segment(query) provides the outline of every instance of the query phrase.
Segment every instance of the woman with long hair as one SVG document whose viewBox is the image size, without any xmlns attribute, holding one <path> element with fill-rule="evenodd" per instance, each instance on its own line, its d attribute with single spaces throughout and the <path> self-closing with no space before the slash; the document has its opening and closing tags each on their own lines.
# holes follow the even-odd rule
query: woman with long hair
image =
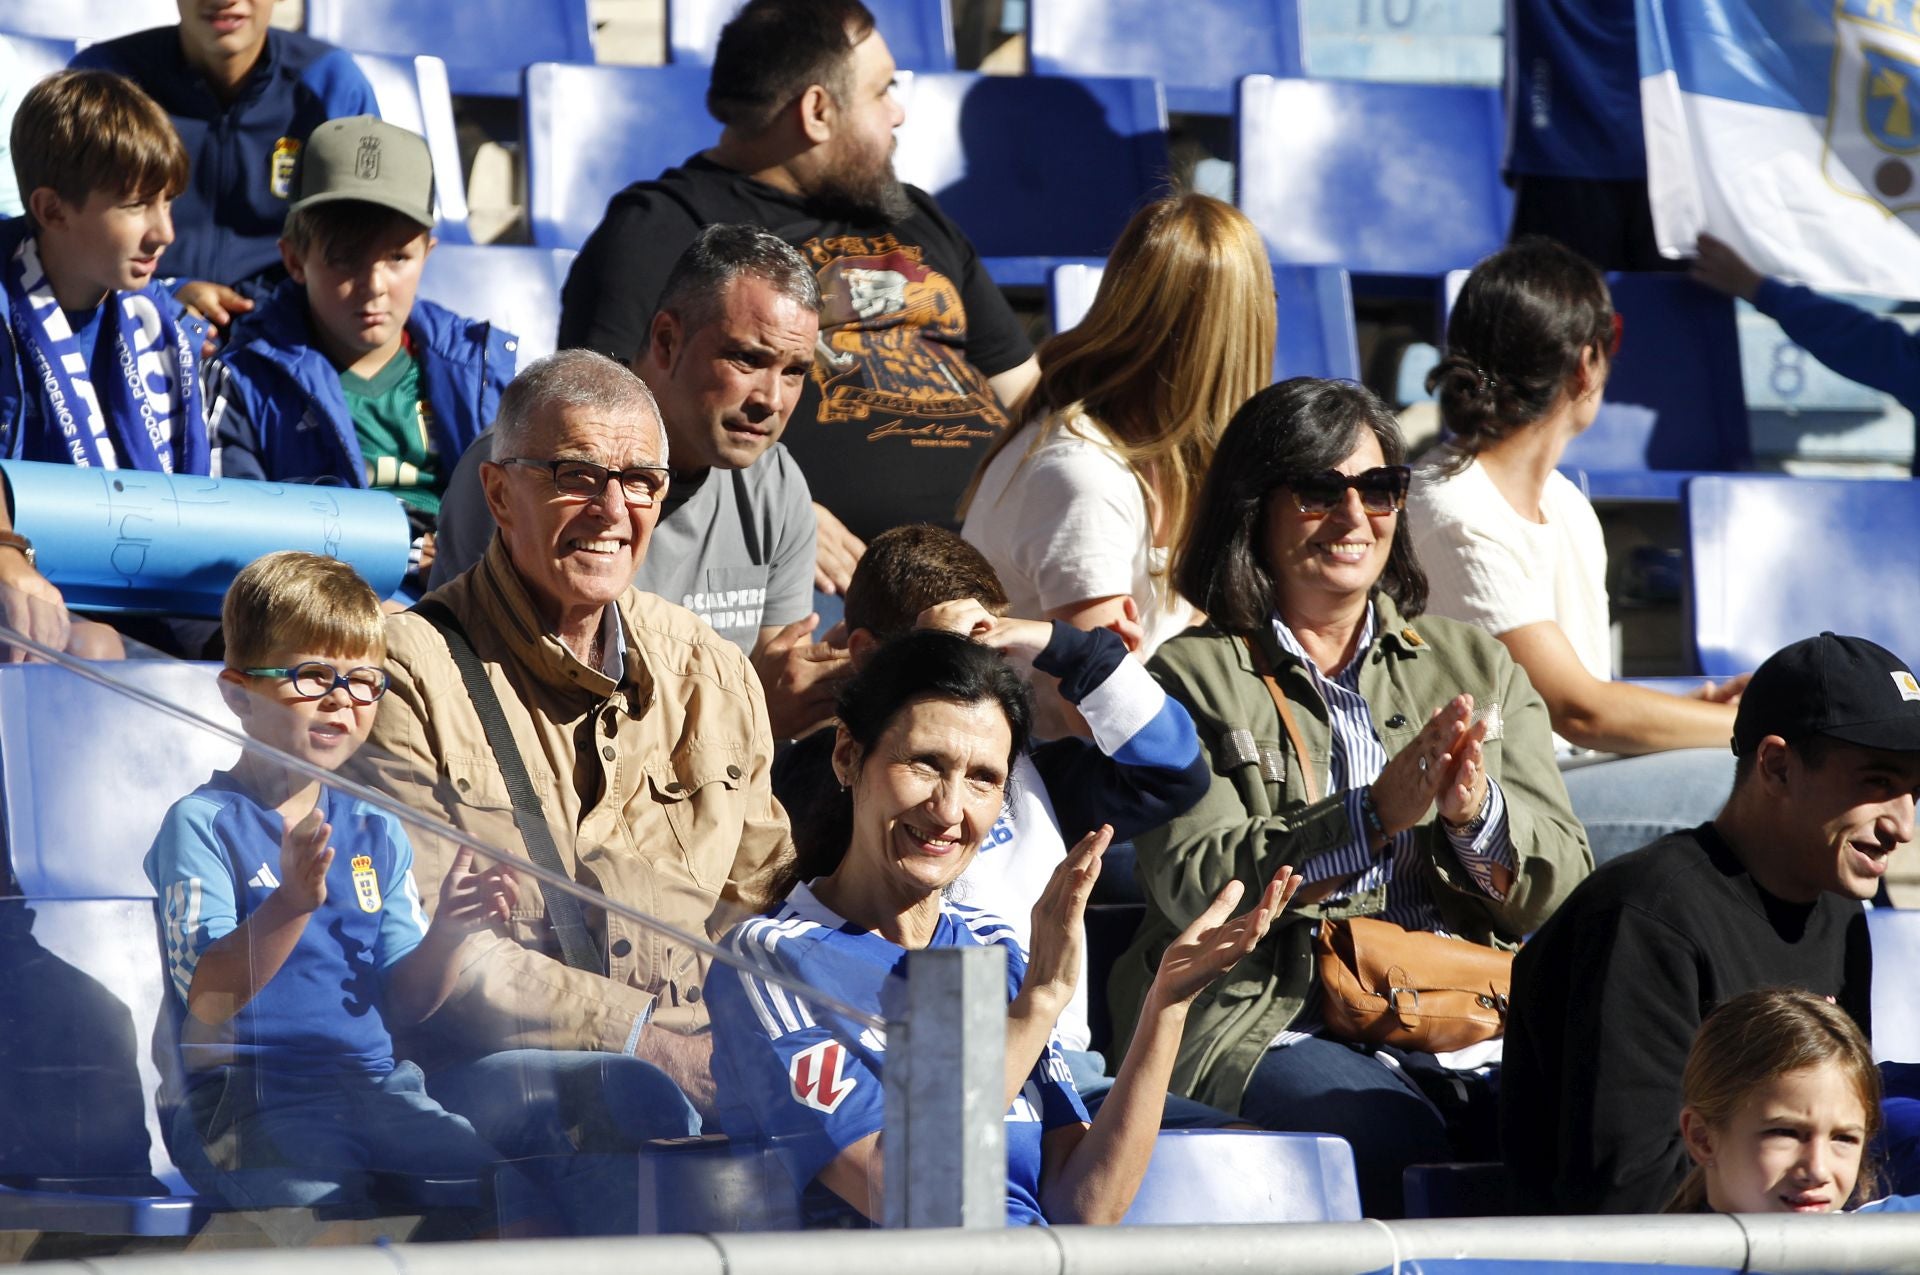
<svg viewBox="0 0 1920 1275">
<path fill-rule="evenodd" d="M 1141 628 L 1143 655 L 1200 618 L 1173 588 L 1167 573 L 1168 548 L 1182 540 L 1220 432 L 1237 406 L 1270 379 L 1275 337 L 1274 287 L 1266 247 L 1252 224 L 1231 205 L 1199 194 L 1161 199 L 1135 214 L 1113 249 L 1091 309 L 1076 327 L 1053 337 L 1039 349 L 1040 377 L 1020 426 L 996 440 L 962 505 L 963 535 L 983 551 L 1007 589 L 1013 616 L 1065 620 L 1084 630 L 1127 619 Z"/>
</svg>

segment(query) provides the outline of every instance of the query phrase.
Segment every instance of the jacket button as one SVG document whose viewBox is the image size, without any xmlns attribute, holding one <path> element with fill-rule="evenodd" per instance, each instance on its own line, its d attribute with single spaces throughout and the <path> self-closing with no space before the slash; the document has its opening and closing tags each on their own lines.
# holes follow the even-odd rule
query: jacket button
<svg viewBox="0 0 1920 1275">
<path fill-rule="evenodd" d="M 464 777 L 456 779 L 456 788 L 463 793 L 469 791 L 471 785 L 469 780 Z"/>
<path fill-rule="evenodd" d="M 610 745 L 606 745 L 601 751 L 604 758 L 609 761 L 613 761 L 616 756 L 615 749 Z"/>
<path fill-rule="evenodd" d="M 740 767 L 736 765 L 728 765 L 726 773 L 730 779 L 738 780 L 742 775 L 742 771 Z"/>
<path fill-rule="evenodd" d="M 697 986 L 693 986 L 686 989 L 684 995 L 684 999 L 691 1004 L 697 1004 L 701 999 L 701 989 Z"/>
<path fill-rule="evenodd" d="M 612 955 L 617 958 L 623 958 L 629 955 L 632 950 L 631 942 L 623 937 L 614 941 L 610 949 Z"/>
<path fill-rule="evenodd" d="M 1386 723 L 1387 729 L 1396 729 L 1405 727 L 1407 724 L 1407 719 L 1404 714 L 1395 713 Z"/>
<path fill-rule="evenodd" d="M 665 792 L 671 795 L 679 795 L 685 791 L 684 785 L 677 781 L 668 783 L 665 787 Z"/>
</svg>

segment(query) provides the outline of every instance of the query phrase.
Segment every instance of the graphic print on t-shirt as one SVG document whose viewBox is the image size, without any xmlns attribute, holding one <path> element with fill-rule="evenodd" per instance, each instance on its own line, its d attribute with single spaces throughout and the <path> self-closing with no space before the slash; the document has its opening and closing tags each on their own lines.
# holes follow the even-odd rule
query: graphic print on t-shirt
<svg viewBox="0 0 1920 1275">
<path fill-rule="evenodd" d="M 902 441 L 913 447 L 965 449 L 990 439 L 1009 424 L 986 378 L 965 358 L 966 316 L 959 289 L 949 277 L 925 264 L 921 249 L 884 233 L 873 237 L 849 235 L 809 240 L 801 249 L 816 266 L 822 295 L 821 336 L 813 375 L 822 396 L 816 418 L 821 424 L 864 423 L 867 442 Z"/>
</svg>

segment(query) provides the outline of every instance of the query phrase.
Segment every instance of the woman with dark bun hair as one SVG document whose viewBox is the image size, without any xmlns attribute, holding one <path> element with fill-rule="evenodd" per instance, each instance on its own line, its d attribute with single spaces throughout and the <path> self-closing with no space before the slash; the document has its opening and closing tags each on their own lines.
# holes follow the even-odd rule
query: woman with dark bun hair
<svg viewBox="0 0 1920 1275">
<path fill-rule="evenodd" d="M 1573 806 L 1586 825 L 1596 862 L 1605 861 L 1667 833 L 1711 819 L 1731 788 L 1733 762 L 1728 743 L 1744 676 L 1681 697 L 1614 680 L 1604 545 L 1599 521 L 1583 493 L 1555 469 L 1568 443 L 1594 421 L 1623 326 L 1597 269 L 1551 239 L 1527 238 L 1489 257 L 1471 272 L 1450 315 L 1445 356 L 1429 377 L 1447 435 L 1416 470 L 1407 510 L 1408 529 L 1431 580 L 1430 612 L 1479 625 L 1505 644 L 1547 703 Z"/>
</svg>

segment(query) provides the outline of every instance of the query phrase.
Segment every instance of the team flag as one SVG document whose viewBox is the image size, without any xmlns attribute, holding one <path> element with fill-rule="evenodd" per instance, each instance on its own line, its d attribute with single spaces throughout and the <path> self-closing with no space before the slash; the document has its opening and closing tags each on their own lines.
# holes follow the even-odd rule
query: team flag
<svg viewBox="0 0 1920 1275">
<path fill-rule="evenodd" d="M 1910 297 L 1920 294 L 1920 0 L 1636 0 L 1650 198 L 1661 251 L 1669 256 L 1691 256 L 1696 235 L 1705 230 L 1727 241 L 1761 271 L 1822 289 Z"/>
</svg>

